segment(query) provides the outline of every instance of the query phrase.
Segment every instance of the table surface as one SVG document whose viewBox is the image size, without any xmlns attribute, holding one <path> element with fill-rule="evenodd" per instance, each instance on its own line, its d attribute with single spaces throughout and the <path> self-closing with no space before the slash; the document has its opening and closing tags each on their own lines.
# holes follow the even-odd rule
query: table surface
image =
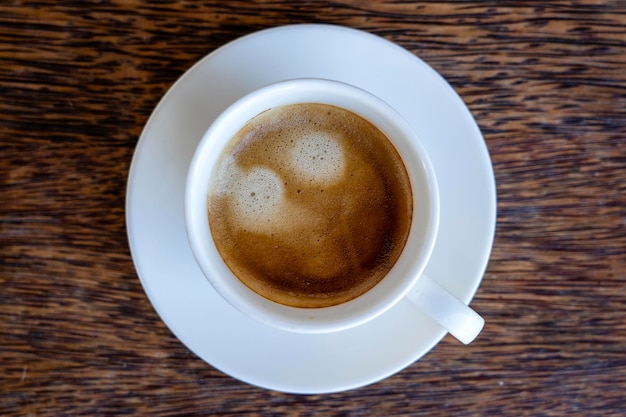
<svg viewBox="0 0 626 417">
<path fill-rule="evenodd" d="M 626 415 L 626 152 L 626 1 L 533 2 L 263 1 L 194 2 L 182 1 L 3 2 L 0 8 L 0 384 L 0 415 L 277 415 L 384 415 L 595 416 Z M 386 380 L 344 393 L 304 396 L 273 392 L 250 386 L 221 373 L 189 352 L 160 320 L 143 291 L 132 262 L 126 237 L 124 202 L 129 165 L 141 130 L 162 95 L 195 61 L 229 41 L 261 29 L 293 23 L 339 24 L 372 32 L 405 47 L 441 73 L 463 98 L 482 130 L 493 161 L 498 193 L 497 233 L 489 266 L 472 306 L 486 318 L 486 328 L 475 342 L 465 347 L 449 336 L 424 358 Z"/>
</svg>

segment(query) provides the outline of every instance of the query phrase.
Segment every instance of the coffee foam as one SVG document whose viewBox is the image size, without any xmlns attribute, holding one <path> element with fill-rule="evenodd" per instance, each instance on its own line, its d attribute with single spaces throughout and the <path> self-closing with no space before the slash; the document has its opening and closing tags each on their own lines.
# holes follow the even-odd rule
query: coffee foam
<svg viewBox="0 0 626 417">
<path fill-rule="evenodd" d="M 237 134 L 222 155 L 214 175 L 208 202 L 209 220 L 214 240 L 223 259 L 238 278 L 256 292 L 279 303 L 301 307 L 320 307 L 338 304 L 362 294 L 384 277 L 401 252 L 408 232 L 412 210 L 410 183 L 398 154 L 381 132 L 366 121 L 347 111 L 320 104 L 305 104 L 269 110 L 256 117 Z"/>
<path fill-rule="evenodd" d="M 243 231 L 273 235 L 295 227 L 310 223 L 311 213 L 304 207 L 299 206 L 286 199 L 284 181 L 274 170 L 264 167 L 255 167 L 249 170 L 243 170 L 232 160 L 221 173 L 216 190 L 221 197 L 229 199 L 231 210 L 229 214 L 230 220 L 235 228 Z"/>
<path fill-rule="evenodd" d="M 293 146 L 290 152 L 290 157 L 287 161 L 287 168 L 292 172 L 294 180 L 303 183 L 307 183 L 322 185 L 330 185 L 338 181 L 342 178 L 345 167 L 345 162 L 342 148 L 333 134 L 333 132 L 317 131 L 310 132 L 304 131 L 297 131 L 292 133 L 293 141 Z"/>
<path fill-rule="evenodd" d="M 232 165 L 232 169 L 228 171 L 230 191 L 232 202 L 233 214 L 239 227 L 257 230 L 261 231 L 276 222 L 277 216 L 284 204 L 284 187 L 281 178 L 273 171 L 267 168 L 259 167 L 246 172 L 240 169 L 236 165 Z"/>
</svg>

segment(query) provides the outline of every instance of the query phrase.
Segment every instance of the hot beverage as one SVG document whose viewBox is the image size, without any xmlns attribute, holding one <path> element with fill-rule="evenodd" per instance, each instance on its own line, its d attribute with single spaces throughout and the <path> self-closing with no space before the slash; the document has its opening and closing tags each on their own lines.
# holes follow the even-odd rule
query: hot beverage
<svg viewBox="0 0 626 417">
<path fill-rule="evenodd" d="M 213 173 L 208 198 L 208 218 L 212 236 L 218 250 L 229 269 L 249 288 L 266 298 L 284 305 L 311 308 L 328 307 L 349 301 L 368 291 L 385 277 L 401 254 L 408 237 L 413 210 L 411 185 L 402 159 L 387 137 L 370 122 L 350 111 L 326 104 L 304 103 L 273 108 L 254 117 L 233 137 L 224 150 Z"/>
</svg>

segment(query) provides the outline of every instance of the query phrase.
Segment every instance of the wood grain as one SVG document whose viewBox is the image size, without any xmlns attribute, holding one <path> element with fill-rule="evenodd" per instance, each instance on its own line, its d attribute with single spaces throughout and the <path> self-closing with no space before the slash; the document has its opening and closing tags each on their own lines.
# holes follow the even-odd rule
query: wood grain
<svg viewBox="0 0 626 417">
<path fill-rule="evenodd" d="M 626 1 L 521 2 L 285 1 L 134 1 L 10 1 L 0 4 L 0 331 L 0 414 L 9 416 L 184 415 L 362 416 L 369 415 L 626 416 L 626 376 Z M 128 167 L 140 132 L 155 105 L 172 83 L 200 58 L 228 41 L 263 28 L 305 22 L 332 23 L 367 30 L 397 43 L 424 59 L 447 79 L 466 102 L 484 134 L 494 164 L 498 193 L 498 226 L 492 257 L 483 283 L 472 305 L 488 319 L 484 333 L 467 348 L 448 337 L 424 358 L 393 377 L 361 389 L 332 395 L 294 396 L 251 387 L 222 374 L 193 355 L 169 332 L 150 306 L 134 271 L 125 237 L 124 200 Z"/>
</svg>

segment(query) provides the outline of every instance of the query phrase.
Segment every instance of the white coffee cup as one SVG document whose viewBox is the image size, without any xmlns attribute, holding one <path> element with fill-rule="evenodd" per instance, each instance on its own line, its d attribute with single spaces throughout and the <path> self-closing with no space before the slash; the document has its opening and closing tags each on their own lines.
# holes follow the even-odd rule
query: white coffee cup
<svg viewBox="0 0 626 417">
<path fill-rule="evenodd" d="M 404 298 L 409 299 L 463 343 L 469 343 L 477 336 L 485 321 L 471 309 L 424 274 L 425 269 L 435 244 L 439 219 L 439 198 L 436 177 L 426 151 L 408 122 L 388 104 L 366 91 L 344 83 L 320 79 L 296 79 L 269 85 L 253 92 L 235 102 L 214 121 L 201 140 L 192 159 L 187 177 L 184 206 L 186 229 L 192 251 L 201 270 L 218 293 L 233 306 L 246 315 L 261 322 L 284 330 L 305 333 L 317 333 L 339 331 L 360 325 L 382 314 Z M 393 144 L 402 158 L 411 182 L 415 207 L 408 239 L 400 258 L 386 276 L 376 286 L 357 298 L 335 306 L 319 308 L 299 308 L 282 305 L 265 298 L 248 288 L 231 271 L 220 256 L 212 237 L 207 214 L 207 199 L 213 171 L 227 143 L 249 120 L 268 109 L 295 103 L 322 103 L 344 108 L 363 117 L 382 131 Z"/>
</svg>

